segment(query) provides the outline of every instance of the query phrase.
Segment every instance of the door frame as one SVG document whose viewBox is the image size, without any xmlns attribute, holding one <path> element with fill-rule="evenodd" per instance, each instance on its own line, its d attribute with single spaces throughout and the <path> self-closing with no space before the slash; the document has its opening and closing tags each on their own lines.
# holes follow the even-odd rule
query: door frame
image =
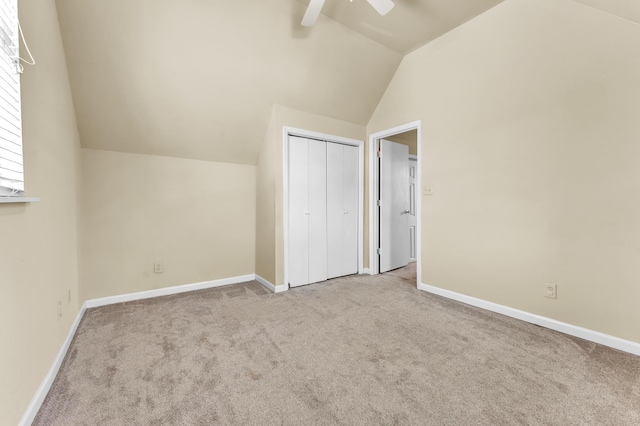
<svg viewBox="0 0 640 426">
<path fill-rule="evenodd" d="M 283 203 L 282 207 L 284 248 L 284 283 L 289 289 L 289 214 L 289 137 L 294 136 L 358 147 L 358 198 L 358 274 L 362 274 L 364 270 L 363 266 L 364 252 L 364 184 L 365 180 L 364 165 L 364 141 L 291 127 L 283 125 Z"/>
<path fill-rule="evenodd" d="M 416 184 L 416 214 L 417 218 L 416 229 L 416 263 L 417 270 L 416 287 L 418 287 L 421 281 L 422 263 L 421 259 L 422 245 L 421 237 L 422 235 L 422 222 L 421 218 L 422 204 L 422 145 L 421 141 L 422 137 L 422 120 L 417 120 L 378 132 L 374 133 L 369 136 L 369 176 L 368 178 L 369 190 L 369 273 L 373 275 L 379 274 L 379 263 L 377 257 L 377 249 L 379 246 L 379 218 L 377 206 L 377 196 L 379 185 L 379 176 L 377 156 L 377 151 L 378 141 L 400 133 L 412 130 L 417 130 L 417 161 Z"/>
<path fill-rule="evenodd" d="M 408 158 L 410 162 L 411 161 L 415 161 L 416 171 L 416 175 L 414 178 L 416 182 L 415 191 L 415 204 L 416 202 L 415 209 L 416 207 L 415 215 L 416 219 L 415 242 L 416 246 L 415 251 L 416 258 L 413 260 L 417 262 L 418 258 L 417 257 L 417 252 L 418 230 L 417 225 L 418 221 L 418 209 L 417 207 L 418 197 L 421 196 L 418 192 L 418 187 L 417 183 L 418 181 L 418 166 L 417 162 L 419 157 L 416 155 L 410 154 Z"/>
</svg>

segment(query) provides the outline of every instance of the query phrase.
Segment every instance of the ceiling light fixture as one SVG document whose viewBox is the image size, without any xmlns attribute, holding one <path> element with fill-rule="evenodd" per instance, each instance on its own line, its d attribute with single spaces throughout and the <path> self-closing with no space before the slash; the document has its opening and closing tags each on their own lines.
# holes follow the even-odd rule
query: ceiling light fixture
<svg viewBox="0 0 640 426">
<path fill-rule="evenodd" d="M 310 0 L 308 7 L 301 23 L 302 26 L 313 26 L 317 20 L 324 4 L 326 0 Z M 395 5 L 392 0 L 366 0 L 382 17 L 392 10 Z"/>
</svg>

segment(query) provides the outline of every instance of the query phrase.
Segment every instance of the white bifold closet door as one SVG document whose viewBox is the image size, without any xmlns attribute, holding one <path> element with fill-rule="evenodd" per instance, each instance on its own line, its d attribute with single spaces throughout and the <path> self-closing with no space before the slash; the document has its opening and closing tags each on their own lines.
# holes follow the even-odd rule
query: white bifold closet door
<svg viewBox="0 0 640 426">
<path fill-rule="evenodd" d="M 358 148 L 354 146 L 343 145 L 335 143 L 327 143 L 327 234 L 328 256 L 328 279 L 346 275 L 358 273 Z"/>
<path fill-rule="evenodd" d="M 326 146 L 325 142 L 290 136 L 289 151 L 289 280 L 291 287 L 327 280 L 327 224 L 326 195 L 327 187 Z"/>
<path fill-rule="evenodd" d="M 358 273 L 358 206 L 359 164 L 357 147 L 291 136 L 289 140 L 289 217 L 288 280 L 291 287 L 313 283 L 340 276 Z"/>
</svg>

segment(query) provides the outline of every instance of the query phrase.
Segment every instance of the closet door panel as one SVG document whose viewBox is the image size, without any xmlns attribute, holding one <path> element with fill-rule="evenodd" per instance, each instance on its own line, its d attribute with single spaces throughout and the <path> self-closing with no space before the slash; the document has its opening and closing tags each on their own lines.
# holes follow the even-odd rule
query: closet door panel
<svg viewBox="0 0 640 426">
<path fill-rule="evenodd" d="M 344 217 L 343 188 L 343 145 L 332 143 L 327 143 L 327 243 L 328 279 L 344 275 L 343 270 L 343 221 Z"/>
<path fill-rule="evenodd" d="M 309 283 L 319 282 L 327 279 L 327 213 L 326 209 L 327 187 L 327 145 L 324 141 L 308 140 L 309 147 L 308 152 L 309 176 L 308 186 L 309 218 L 308 234 L 309 238 L 308 253 L 309 265 L 308 269 L 309 273 Z"/>
<path fill-rule="evenodd" d="M 297 137 L 290 137 L 289 144 L 289 266 L 289 282 L 291 286 L 297 286 L 309 283 L 309 191 L 309 174 L 308 161 L 309 155 L 308 140 Z"/>
<path fill-rule="evenodd" d="M 343 204 L 342 239 L 342 275 L 356 274 L 358 271 L 358 237 L 359 190 L 359 152 L 357 147 L 344 145 L 343 148 L 343 167 L 342 192 Z"/>
</svg>

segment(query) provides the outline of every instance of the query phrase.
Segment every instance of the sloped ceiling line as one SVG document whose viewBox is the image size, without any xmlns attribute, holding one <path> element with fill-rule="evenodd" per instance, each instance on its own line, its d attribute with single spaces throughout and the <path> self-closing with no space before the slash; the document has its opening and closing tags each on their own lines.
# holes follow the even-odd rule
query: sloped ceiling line
<svg viewBox="0 0 640 426">
<path fill-rule="evenodd" d="M 317 23 L 311 30 L 300 27 L 300 21 L 308 4 L 303 0 L 211 0 L 205 2 L 198 0 L 58 0 L 57 5 L 82 146 L 89 148 L 255 165 L 274 104 L 361 125 L 367 124 L 405 53 L 491 7 L 502 0 L 396 0 L 396 7 L 383 18 L 365 1 L 328 0 Z"/>
</svg>

